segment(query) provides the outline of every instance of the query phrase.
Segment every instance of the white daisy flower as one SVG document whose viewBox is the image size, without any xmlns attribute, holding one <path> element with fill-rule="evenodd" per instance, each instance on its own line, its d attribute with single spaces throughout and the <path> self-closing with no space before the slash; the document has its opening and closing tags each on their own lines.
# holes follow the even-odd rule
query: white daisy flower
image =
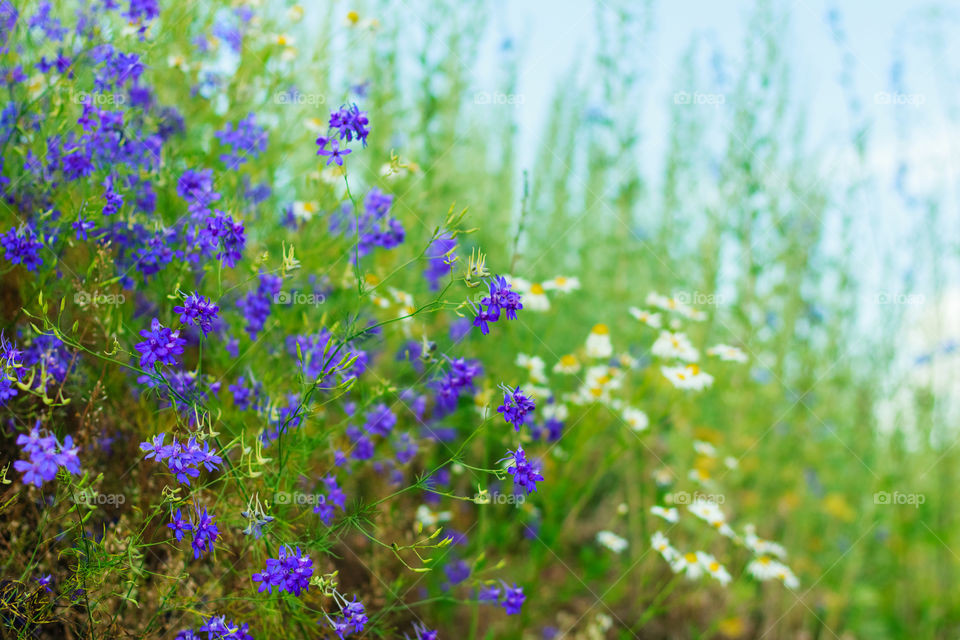
<svg viewBox="0 0 960 640">
<path fill-rule="evenodd" d="M 576 277 L 557 276 L 551 280 L 543 282 L 543 288 L 547 290 L 554 290 L 563 293 L 569 293 L 580 288 L 580 280 Z"/>
<path fill-rule="evenodd" d="M 625 422 L 635 431 L 642 431 L 647 429 L 649 425 L 649 417 L 641 410 L 629 407 L 625 407 L 623 411 L 622 416 Z"/>
<path fill-rule="evenodd" d="M 728 571 L 710 554 L 703 552 L 697 552 L 698 559 L 702 565 L 710 575 L 719 581 L 722 585 L 726 586 L 732 579 Z"/>
<path fill-rule="evenodd" d="M 747 362 L 747 354 L 740 349 L 736 347 L 723 344 L 719 344 L 707 349 L 707 354 L 718 358 L 724 361 L 740 362 L 741 363 Z"/>
<path fill-rule="evenodd" d="M 677 574 L 684 573 L 688 579 L 693 580 L 697 579 L 703 575 L 706 568 L 702 565 L 698 556 L 698 552 L 686 552 L 688 553 L 678 554 L 671 564 L 671 569 Z"/>
<path fill-rule="evenodd" d="M 696 440 L 693 444 L 694 450 L 699 454 L 703 456 L 712 457 L 710 458 L 716 457 L 716 451 L 712 444 L 708 443 L 708 442 Z"/>
<path fill-rule="evenodd" d="M 305 222 L 310 220 L 319 211 L 319 207 L 317 203 L 312 201 L 295 201 L 293 204 L 293 215 L 298 221 Z"/>
<path fill-rule="evenodd" d="M 726 522 L 726 518 L 723 512 L 715 502 L 701 498 L 696 498 L 688 507 L 689 511 L 712 526 L 722 535 L 729 538 L 734 538 L 736 534 Z"/>
<path fill-rule="evenodd" d="M 667 508 L 655 505 L 650 508 L 650 512 L 654 515 L 658 516 L 671 523 L 677 523 L 679 519 L 679 511 L 675 508 Z"/>
<path fill-rule="evenodd" d="M 772 579 L 780 579 L 789 589 L 796 589 L 799 585 L 799 581 L 790 569 L 786 565 L 767 556 L 762 556 L 748 563 L 746 569 L 747 573 L 760 581 L 764 581 Z"/>
<path fill-rule="evenodd" d="M 633 317 L 642 322 L 655 329 L 660 329 L 662 325 L 661 317 L 658 313 L 652 312 L 634 307 L 630 307 L 628 310 Z"/>
<path fill-rule="evenodd" d="M 777 543 L 759 538 L 756 534 L 755 525 L 749 524 L 744 527 L 745 532 L 744 537 L 744 544 L 756 554 L 761 556 L 765 555 L 772 556 L 782 559 L 786 557 L 787 553 L 784 547 Z"/>
<path fill-rule="evenodd" d="M 613 349 L 609 333 L 609 328 L 604 324 L 597 324 L 592 329 L 586 341 L 586 351 L 588 356 L 592 358 L 609 358 L 613 353 Z"/>
<path fill-rule="evenodd" d="M 738 468 L 739 464 L 738 460 L 732 456 L 728 456 L 724 458 L 724 464 L 727 468 L 732 470 Z"/>
<path fill-rule="evenodd" d="M 580 363 L 574 355 L 568 354 L 561 357 L 559 361 L 554 365 L 553 370 L 554 373 L 573 374 L 580 370 Z"/>
<path fill-rule="evenodd" d="M 537 356 L 530 356 L 526 354 L 518 353 L 516 360 L 516 364 L 528 371 L 531 381 L 538 383 L 546 383 L 545 366 L 544 360 Z"/>
<path fill-rule="evenodd" d="M 545 420 L 554 419 L 563 422 L 569 417 L 569 411 L 566 405 L 561 403 L 551 403 L 543 405 L 542 409 L 538 407 L 537 411 L 540 411 Z"/>
<path fill-rule="evenodd" d="M 597 533 L 596 538 L 597 542 L 616 553 L 621 553 L 627 548 L 628 544 L 627 540 L 610 531 L 603 530 Z"/>
<path fill-rule="evenodd" d="M 424 527 L 434 527 L 443 522 L 446 522 L 452 519 L 452 515 L 450 511 L 435 512 L 425 505 L 420 505 L 417 510 L 415 516 L 417 521 Z"/>
<path fill-rule="evenodd" d="M 670 542 L 662 532 L 658 531 L 651 536 L 651 545 L 667 562 L 672 563 L 679 556 L 679 552 L 671 546 Z"/>
<path fill-rule="evenodd" d="M 533 283 L 527 292 L 523 294 L 522 301 L 524 309 L 528 309 L 532 311 L 548 311 L 550 308 L 550 302 L 546 294 L 544 287 L 539 283 Z"/>
<path fill-rule="evenodd" d="M 662 331 L 652 346 L 651 351 L 656 356 L 667 359 L 677 359 L 689 362 L 696 362 L 699 358 L 699 353 L 697 349 L 693 347 L 686 335 L 682 333 L 674 333 L 667 331 Z"/>
<path fill-rule="evenodd" d="M 684 366 L 665 366 L 661 368 L 663 374 L 676 388 L 686 390 L 700 391 L 711 386 L 713 383 L 714 377 L 704 372 L 695 364 L 689 364 Z"/>
<path fill-rule="evenodd" d="M 507 275 L 505 277 L 513 290 L 525 296 L 531 290 L 531 282 L 523 278 Z"/>
</svg>

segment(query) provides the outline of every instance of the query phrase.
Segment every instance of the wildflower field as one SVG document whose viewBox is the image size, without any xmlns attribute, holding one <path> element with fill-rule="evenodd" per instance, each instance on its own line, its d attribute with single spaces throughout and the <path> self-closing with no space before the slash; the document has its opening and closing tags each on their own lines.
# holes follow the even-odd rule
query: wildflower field
<svg viewBox="0 0 960 640">
<path fill-rule="evenodd" d="M 283 638 L 490 639 L 764 638 L 955 638 L 960 631 L 960 524 L 956 509 L 960 375 L 957 51 L 960 16 L 950 7 L 903 2 L 889 58 L 860 66 L 843 5 L 758 0 L 741 16 L 745 37 L 723 56 L 711 36 L 696 33 L 673 60 L 656 56 L 658 3 L 634 0 L 557 4 L 557 14 L 587 9 L 588 20 L 570 22 L 594 44 L 559 76 L 532 134 L 522 69 L 530 57 L 504 3 L 437 0 L 196 0 L 0 0 L 0 638 L 230 640 Z M 836 69 L 829 135 L 817 137 L 807 127 L 819 97 L 797 93 L 794 78 L 811 69 L 794 51 L 793 15 L 814 11 Z M 570 51 L 578 40 L 558 33 L 548 46 Z M 651 119 L 646 104 L 659 104 L 667 117 Z"/>
</svg>

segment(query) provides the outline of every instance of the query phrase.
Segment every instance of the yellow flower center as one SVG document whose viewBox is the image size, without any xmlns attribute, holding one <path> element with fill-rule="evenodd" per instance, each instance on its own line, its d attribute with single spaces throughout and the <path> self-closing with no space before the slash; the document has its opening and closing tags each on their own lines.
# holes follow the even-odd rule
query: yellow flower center
<svg viewBox="0 0 960 640">
<path fill-rule="evenodd" d="M 558 286 L 562 286 L 566 284 L 567 280 L 564 276 L 559 276 L 555 278 L 555 282 Z"/>
<path fill-rule="evenodd" d="M 760 563 L 764 565 L 768 565 L 770 563 L 770 559 L 769 558 L 764 556 L 759 559 Z"/>
<path fill-rule="evenodd" d="M 537 295 L 541 295 L 545 293 L 545 291 L 542 285 L 538 283 L 532 284 L 530 289 L 531 293 Z"/>
<path fill-rule="evenodd" d="M 561 363 L 565 366 L 574 366 L 578 363 L 576 359 L 573 355 L 567 354 L 569 355 L 564 355 L 561 359 Z"/>
<path fill-rule="evenodd" d="M 347 13 L 347 20 L 352 24 L 356 24 L 359 20 L 359 14 L 355 11 L 351 11 Z"/>
<path fill-rule="evenodd" d="M 688 553 L 690 552 L 686 553 L 684 557 L 687 562 L 692 564 L 692 563 L 696 562 L 696 555 L 693 553 Z"/>
<path fill-rule="evenodd" d="M 709 566 L 709 571 L 713 573 L 717 572 L 720 568 L 720 565 L 716 562 L 711 562 Z"/>
<path fill-rule="evenodd" d="M 598 335 L 605 335 L 609 334 L 609 328 L 604 324 L 597 324 L 592 328 L 592 333 Z"/>
</svg>

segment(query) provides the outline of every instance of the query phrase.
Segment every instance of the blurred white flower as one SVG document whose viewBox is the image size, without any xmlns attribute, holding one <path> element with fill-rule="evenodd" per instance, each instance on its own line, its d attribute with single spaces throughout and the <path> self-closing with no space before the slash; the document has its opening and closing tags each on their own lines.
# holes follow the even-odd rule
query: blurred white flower
<svg viewBox="0 0 960 640">
<path fill-rule="evenodd" d="M 604 530 L 597 533 L 596 538 L 597 542 L 618 554 L 623 552 L 628 547 L 628 541 L 612 532 Z"/>
<path fill-rule="evenodd" d="M 608 327 L 604 324 L 597 324 L 592 329 L 586 341 L 586 351 L 588 356 L 592 358 L 608 358 L 612 355 L 613 350 Z"/>
<path fill-rule="evenodd" d="M 741 350 L 739 348 L 723 344 L 719 344 L 707 349 L 707 354 L 713 356 L 720 358 L 720 360 L 744 363 L 748 359 L 746 354 Z"/>
</svg>

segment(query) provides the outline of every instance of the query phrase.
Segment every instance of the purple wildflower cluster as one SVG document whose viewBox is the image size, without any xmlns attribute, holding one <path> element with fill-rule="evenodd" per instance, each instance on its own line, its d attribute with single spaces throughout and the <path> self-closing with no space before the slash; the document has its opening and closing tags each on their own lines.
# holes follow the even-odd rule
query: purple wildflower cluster
<svg viewBox="0 0 960 640">
<path fill-rule="evenodd" d="M 524 489 L 527 495 L 536 491 L 536 483 L 545 479 L 540 474 L 540 468 L 538 464 L 527 459 L 526 454 L 522 447 L 519 445 L 516 451 L 508 450 L 507 455 L 504 459 L 513 461 L 507 468 L 507 472 L 512 475 L 515 485 Z"/>
<path fill-rule="evenodd" d="M 343 640 L 349 635 L 363 632 L 368 620 L 363 604 L 356 600 L 356 596 L 350 602 L 338 594 L 334 594 L 336 598 L 341 601 L 342 607 L 339 616 L 333 617 L 326 615 L 327 622 L 340 639 Z"/>
<path fill-rule="evenodd" d="M 30 459 L 14 461 L 14 467 L 16 471 L 23 473 L 23 482 L 40 487 L 46 482 L 54 479 L 58 471 L 61 467 L 74 474 L 80 474 L 80 462 L 77 454 L 79 450 L 74 444 L 71 436 L 66 435 L 61 443 L 54 434 L 42 431 L 38 422 L 28 434 L 20 434 L 15 442 L 21 447 L 23 452 Z"/>
<path fill-rule="evenodd" d="M 328 156 L 327 165 L 334 163 L 342 167 L 344 157 L 353 151 L 344 144 L 341 148 L 341 142 L 349 143 L 355 139 L 360 140 L 365 148 L 369 130 L 367 113 L 359 110 L 356 104 L 349 106 L 343 106 L 338 110 L 330 113 L 328 136 L 318 136 L 316 142 L 319 147 L 317 155 Z"/>
<path fill-rule="evenodd" d="M 514 425 L 516 431 L 519 431 L 522 426 L 535 409 L 535 403 L 533 399 L 527 396 L 524 392 L 520 390 L 519 386 L 512 390 L 504 385 L 499 386 L 504 394 L 503 404 L 497 408 L 498 413 L 501 413 L 508 424 Z"/>
<path fill-rule="evenodd" d="M 516 312 L 523 308 L 520 294 L 512 290 L 510 285 L 504 277 L 499 276 L 490 280 L 488 284 L 489 290 L 487 296 L 483 298 L 479 304 L 471 302 L 473 306 L 475 314 L 473 325 L 480 328 L 482 335 L 489 333 L 489 323 L 497 322 L 502 311 L 510 321 L 516 318 Z"/>
<path fill-rule="evenodd" d="M 222 145 L 228 147 L 228 151 L 221 155 L 220 159 L 226 164 L 228 169 L 236 169 L 241 164 L 245 163 L 248 155 L 255 158 L 266 150 L 268 139 L 266 130 L 256 125 L 254 114 L 250 113 L 246 118 L 237 122 L 235 126 L 228 122 L 222 130 L 216 132 L 216 136 Z"/>
<path fill-rule="evenodd" d="M 245 623 L 238 625 L 232 620 L 227 620 L 225 616 L 211 616 L 197 631 L 190 629 L 181 630 L 176 636 L 174 640 L 254 640 L 253 635 L 249 633 L 249 625 Z"/>
<path fill-rule="evenodd" d="M 169 445 L 164 445 L 165 433 L 161 433 L 152 440 L 140 443 L 140 450 L 146 452 L 144 459 L 153 459 L 158 462 L 165 460 L 170 471 L 175 474 L 177 481 L 190 486 L 190 478 L 195 478 L 199 476 L 199 466 L 203 466 L 209 471 L 215 471 L 223 461 L 210 447 L 209 442 L 204 442 L 202 447 L 193 436 L 185 443 L 178 442 L 175 438 Z"/>
<path fill-rule="evenodd" d="M 166 525 L 171 529 L 177 542 L 181 542 L 186 533 L 192 532 L 191 548 L 194 552 L 194 559 L 198 559 L 203 553 L 213 551 L 215 543 L 219 536 L 219 527 L 214 523 L 214 518 L 205 508 L 201 511 L 200 506 L 196 504 L 193 518 L 188 519 L 183 517 L 180 508 L 171 517 L 171 522 Z"/>
<path fill-rule="evenodd" d="M 180 314 L 180 322 L 183 324 L 194 324 L 200 327 L 205 337 L 213 328 L 213 322 L 217 317 L 219 311 L 219 307 L 211 302 L 209 299 L 196 293 L 194 293 L 186 297 L 182 305 L 174 307 L 173 311 Z"/>
<path fill-rule="evenodd" d="M 335 512 L 335 508 L 345 511 L 346 494 L 342 490 L 336 480 L 331 474 L 323 478 L 323 482 L 326 488 L 326 494 L 320 494 L 320 499 L 313 509 L 313 512 L 319 515 L 321 521 L 327 526 L 331 525 Z"/>
<path fill-rule="evenodd" d="M 140 334 L 145 340 L 135 346 L 140 355 L 139 363 L 141 368 L 148 371 L 152 371 L 156 363 L 172 366 L 178 366 L 177 356 L 182 354 L 186 340 L 179 337 L 179 330 L 173 330 L 162 325 L 157 318 L 153 318 L 150 330 L 142 330 Z"/>
<path fill-rule="evenodd" d="M 436 391 L 436 409 L 441 415 L 449 413 L 456 409 L 459 397 L 462 393 L 475 391 L 474 380 L 483 374 L 482 367 L 478 361 L 459 358 L 449 361 L 449 368 L 443 376 L 431 383 Z"/>
<path fill-rule="evenodd" d="M 393 201 L 393 196 L 383 193 L 374 187 L 367 195 L 363 204 L 363 212 L 358 216 L 353 216 L 349 207 L 330 217 L 330 231 L 336 233 L 346 233 L 351 236 L 359 234 L 357 249 L 359 256 L 366 256 L 376 247 L 387 249 L 393 249 L 401 245 L 405 239 L 405 230 L 400 220 L 388 215 Z"/>
<path fill-rule="evenodd" d="M 502 588 L 495 584 L 482 587 L 479 592 L 478 596 L 478 600 L 482 602 L 495 602 L 501 604 L 508 615 L 516 615 L 520 613 L 523 604 L 526 598 L 522 588 L 514 584 L 512 588 L 503 583 Z"/>
<path fill-rule="evenodd" d="M 43 262 L 39 255 L 39 251 L 45 246 L 39 241 L 35 232 L 29 226 L 22 226 L 18 228 L 12 228 L 6 233 L 0 236 L 0 243 L 5 251 L 5 256 L 11 264 L 23 264 L 28 271 L 35 271 L 41 266 Z"/>
<path fill-rule="evenodd" d="M 289 592 L 296 596 L 309 589 L 309 583 L 313 573 L 313 564 L 309 555 L 304 555 L 299 547 L 294 550 L 285 544 L 279 550 L 277 559 L 267 559 L 265 571 L 252 574 L 252 581 L 260 583 L 258 593 L 267 590 L 270 594 L 276 586 L 280 592 Z"/>
</svg>

